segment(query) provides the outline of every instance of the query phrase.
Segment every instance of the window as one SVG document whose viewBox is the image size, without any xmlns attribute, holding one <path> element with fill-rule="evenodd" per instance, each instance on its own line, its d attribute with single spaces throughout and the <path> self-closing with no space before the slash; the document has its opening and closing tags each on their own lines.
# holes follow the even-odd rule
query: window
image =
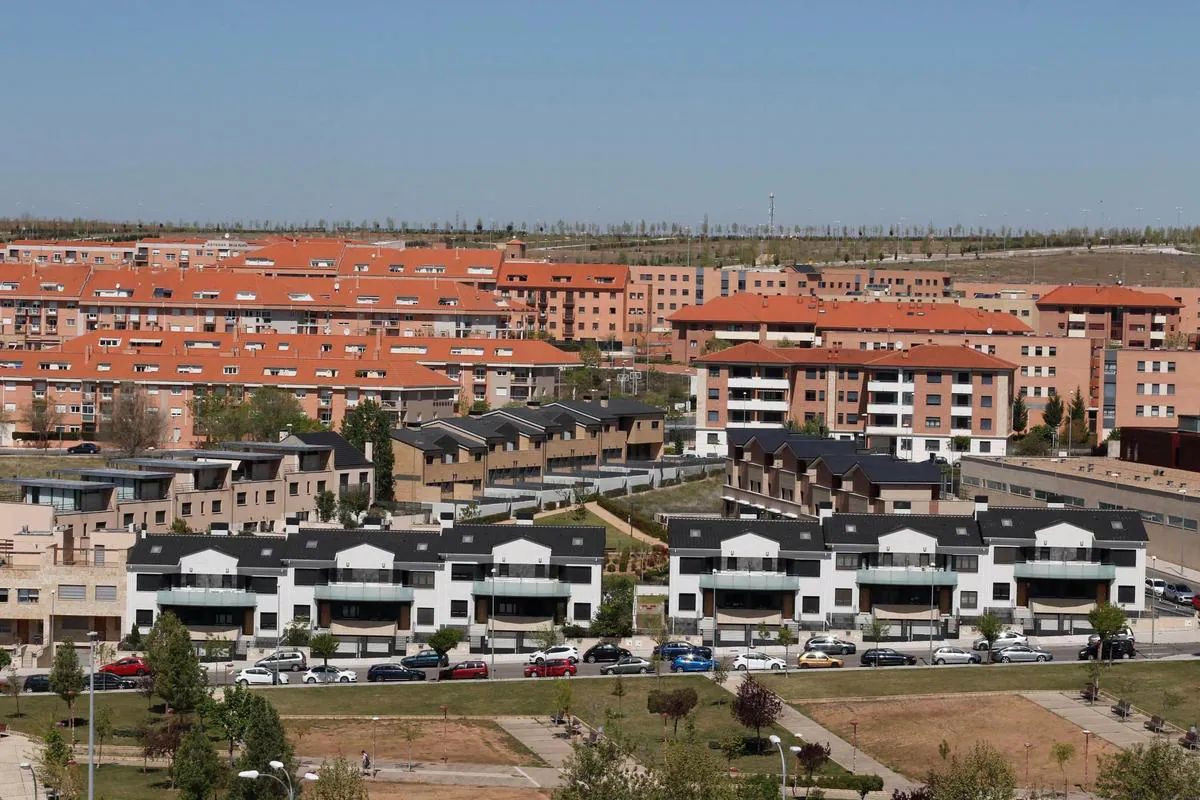
<svg viewBox="0 0 1200 800">
<path fill-rule="evenodd" d="M 113 602 L 117 600 L 117 587 L 114 585 L 97 585 L 94 590 L 95 602 Z"/>
<path fill-rule="evenodd" d="M 17 600 L 18 604 L 35 604 L 39 602 L 39 589 L 19 589 L 17 591 Z"/>
<path fill-rule="evenodd" d="M 476 572 L 475 564 L 456 564 L 451 564 L 451 581 L 471 581 L 475 580 Z"/>
<path fill-rule="evenodd" d="M 938 417 L 925 417 L 925 425 L 926 429 L 934 430 L 935 429 L 940 429 L 941 425 L 941 419 Z M 931 442 L 927 441 L 926 443 L 927 447 Z"/>
<path fill-rule="evenodd" d="M 801 605 L 803 614 L 820 614 L 820 596 L 803 596 Z"/>
<path fill-rule="evenodd" d="M 468 615 L 468 600 L 452 600 L 451 603 L 450 616 L 453 618 L 466 618 Z"/>
<path fill-rule="evenodd" d="M 696 611 L 696 595 L 693 593 L 683 593 L 678 596 L 678 611 Z"/>
<path fill-rule="evenodd" d="M 292 614 L 294 619 L 302 619 L 306 620 L 310 618 L 311 610 L 310 605 L 294 605 Z"/>
<path fill-rule="evenodd" d="M 288 486 L 289 496 L 298 496 L 298 482 L 290 482 Z"/>
<path fill-rule="evenodd" d="M 1119 585 L 1117 593 L 1117 602 L 1121 604 L 1131 604 L 1136 602 L 1135 586 L 1131 585 Z"/>
<path fill-rule="evenodd" d="M 58 587 L 58 598 L 61 600 L 86 600 L 86 587 L 83 585 L 66 585 L 60 584 Z"/>
<path fill-rule="evenodd" d="M 980 397 L 981 407 L 985 408 L 989 408 L 993 407 L 993 397 L 989 395 L 984 395 Z"/>
<path fill-rule="evenodd" d="M 415 571 L 410 573 L 410 580 L 412 588 L 434 588 L 434 573 L 430 571 Z"/>
<path fill-rule="evenodd" d="M 718 388 L 709 388 L 708 391 L 708 400 L 719 400 L 720 393 Z"/>
<path fill-rule="evenodd" d="M 834 601 L 834 605 L 838 607 L 848 607 L 852 606 L 852 599 L 853 591 L 849 588 L 839 588 L 835 590 Z"/>
<path fill-rule="evenodd" d="M 181 505 L 181 516 L 186 517 L 191 516 L 192 512 L 192 502 L 182 502 Z"/>
<path fill-rule="evenodd" d="M 709 410 L 707 413 L 707 422 L 714 423 L 718 422 L 718 412 L 714 410 Z"/>
<path fill-rule="evenodd" d="M 859 555 L 851 553 L 840 553 L 836 555 L 836 561 L 835 566 L 837 570 L 857 570 L 859 565 Z"/>
<path fill-rule="evenodd" d="M 1007 582 L 998 582 L 993 584 L 992 596 L 994 601 L 1008 601 L 1010 597 L 1011 584 Z"/>
<path fill-rule="evenodd" d="M 0 589 L 0 603 L 7 603 L 9 599 L 9 589 L 5 588 Z"/>
<path fill-rule="evenodd" d="M 211 509 L 212 513 L 216 514 L 221 513 L 222 507 L 222 500 L 213 500 L 211 503 Z"/>
<path fill-rule="evenodd" d="M 941 404 L 941 394 L 929 394 L 926 398 L 926 404 L 932 406 L 937 406 Z"/>
<path fill-rule="evenodd" d="M 978 606 L 978 593 L 974 591 L 962 591 L 960 595 L 960 604 L 962 609 L 976 609 Z"/>
<path fill-rule="evenodd" d="M 152 609 L 138 609 L 135 613 L 135 622 L 138 627 L 148 627 L 153 625 L 153 615 L 154 613 Z"/>
<path fill-rule="evenodd" d="M 236 505 L 240 507 L 247 504 L 247 492 L 237 492 L 236 495 Z"/>
<path fill-rule="evenodd" d="M 962 555 L 956 557 L 956 570 L 960 572 L 968 572 L 973 573 L 978 572 L 978 556 L 970 556 Z"/>
<path fill-rule="evenodd" d="M 940 384 L 942 381 L 942 374 L 939 372 L 931 372 L 927 374 L 927 383 L 934 384 Z"/>
<path fill-rule="evenodd" d="M 275 612 L 260 612 L 260 629 L 267 630 L 277 630 L 277 624 L 278 614 Z"/>
<path fill-rule="evenodd" d="M 434 608 L 430 607 L 418 607 L 417 612 L 417 624 L 424 626 L 432 626 L 434 623 Z"/>
<path fill-rule="evenodd" d="M 591 621 L 591 603 L 584 603 L 578 602 L 573 604 L 573 621 Z"/>
</svg>

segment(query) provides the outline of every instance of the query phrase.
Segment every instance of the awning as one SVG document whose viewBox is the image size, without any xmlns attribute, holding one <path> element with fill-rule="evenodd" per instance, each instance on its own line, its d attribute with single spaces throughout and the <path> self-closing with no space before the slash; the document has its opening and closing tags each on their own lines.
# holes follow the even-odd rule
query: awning
<svg viewBox="0 0 1200 800">
<path fill-rule="evenodd" d="M 527 632 L 543 630 L 554 625 L 553 617 L 512 617 L 506 618 L 495 616 L 490 623 L 494 631 Z"/>
<path fill-rule="evenodd" d="M 928 606 L 898 605 L 875 605 L 871 608 L 875 616 L 882 619 L 890 619 L 916 621 L 940 620 L 940 614 L 936 608 L 932 609 Z"/>
<path fill-rule="evenodd" d="M 770 625 L 779 625 L 782 621 L 782 612 L 760 609 L 725 609 L 717 608 L 716 624 L 756 625 L 762 623 Z"/>
<path fill-rule="evenodd" d="M 357 637 L 366 636 L 395 637 L 397 628 L 395 622 L 365 621 L 332 621 L 330 627 L 330 632 L 335 636 L 353 636 Z"/>
<path fill-rule="evenodd" d="M 1034 614 L 1087 614 L 1097 606 L 1096 601 L 1091 599 L 1069 598 L 1039 598 L 1030 600 L 1030 607 Z"/>
</svg>

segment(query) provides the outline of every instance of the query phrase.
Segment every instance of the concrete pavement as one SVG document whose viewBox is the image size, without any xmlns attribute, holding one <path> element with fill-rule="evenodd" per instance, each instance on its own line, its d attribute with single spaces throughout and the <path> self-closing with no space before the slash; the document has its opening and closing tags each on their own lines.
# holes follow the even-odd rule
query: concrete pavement
<svg viewBox="0 0 1200 800">
<path fill-rule="evenodd" d="M 1092 705 L 1080 699 L 1078 693 L 1040 691 L 1020 693 L 1026 698 L 1077 726 L 1120 748 L 1124 749 L 1137 745 L 1148 745 L 1157 737 L 1144 726 L 1148 718 L 1140 714 L 1133 715 L 1124 721 L 1111 712 L 1111 707 L 1116 702 L 1106 696 Z"/>
<path fill-rule="evenodd" d="M 20 768 L 20 762 L 35 763 L 38 751 L 38 746 L 23 736 L 11 733 L 0 736 L 0 798 L 7 800 L 34 800 L 34 794 L 31 773 Z"/>
</svg>

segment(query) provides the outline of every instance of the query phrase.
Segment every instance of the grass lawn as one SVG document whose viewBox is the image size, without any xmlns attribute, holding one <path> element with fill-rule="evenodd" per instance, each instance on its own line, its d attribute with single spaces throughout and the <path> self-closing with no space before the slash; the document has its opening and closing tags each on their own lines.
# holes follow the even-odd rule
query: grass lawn
<svg viewBox="0 0 1200 800">
<path fill-rule="evenodd" d="M 21 716 L 15 716 L 14 699 L 10 696 L 0 698 L 0 721 L 6 723 L 9 728 L 39 739 L 53 726 L 69 717 L 65 703 L 54 694 L 23 694 L 20 699 Z M 147 711 L 147 699 L 142 695 L 131 692 L 96 692 L 95 703 L 97 710 L 106 707 L 113 708 L 114 736 L 106 744 L 136 744 L 137 729 L 148 718 L 160 719 L 163 715 Z M 83 695 L 75 702 L 76 740 L 86 743 L 87 733 L 87 696 Z M 161 707 L 161 700 L 155 698 L 154 705 Z"/>
<path fill-rule="evenodd" d="M 165 769 L 152 768 L 143 774 L 141 767 L 118 765 L 104 765 L 95 770 L 95 797 L 99 800 L 125 800 L 129 798 L 172 798 L 178 796 L 176 791 L 168 789 L 169 779 Z"/>
<path fill-rule="evenodd" d="M 645 492 L 630 496 L 614 498 L 613 502 L 619 505 L 627 514 L 631 503 L 637 508 L 654 512 L 679 513 L 719 513 L 722 509 L 721 487 L 725 478 L 718 476 L 699 481 L 687 482 L 674 486 Z"/>
<path fill-rule="evenodd" d="M 606 523 L 588 510 L 582 519 L 576 519 L 574 510 L 542 517 L 535 520 L 535 525 L 571 525 L 596 526 L 605 528 L 606 534 L 606 541 L 605 546 L 607 550 L 620 550 L 625 548 L 636 550 L 647 546 L 643 543 L 631 537 L 626 533 Z"/>
<path fill-rule="evenodd" d="M 55 453 L 33 455 L 6 455 L 0 459 L 0 478 L 25 477 L 49 477 L 57 470 L 68 468 L 92 468 L 103 467 L 109 455 L 70 455 Z M 0 491 L 0 499 L 12 499 L 19 498 L 20 492 L 19 487 L 5 486 Z"/>
<path fill-rule="evenodd" d="M 938 669 L 881 668 L 876 670 L 833 671 L 765 677 L 763 681 L 791 705 L 800 707 L 808 700 L 838 698 L 873 698 L 910 695 L 944 695 L 973 692 L 1037 690 L 1079 691 L 1090 679 L 1084 665 L 1078 663 L 1040 666 L 1012 666 L 1000 665 Z M 1178 696 L 1168 698 L 1165 715 L 1171 722 L 1185 727 L 1200 719 L 1200 697 L 1194 690 L 1200 675 L 1200 665 L 1192 661 L 1164 661 L 1130 662 L 1121 661 L 1103 669 L 1100 683 L 1103 690 L 1125 697 L 1136 706 L 1152 713 L 1164 713 L 1164 690 Z"/>
</svg>

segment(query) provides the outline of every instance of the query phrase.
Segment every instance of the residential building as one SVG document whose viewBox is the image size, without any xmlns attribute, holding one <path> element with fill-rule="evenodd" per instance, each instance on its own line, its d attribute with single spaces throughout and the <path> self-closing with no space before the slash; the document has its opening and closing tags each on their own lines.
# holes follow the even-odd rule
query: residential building
<svg viewBox="0 0 1200 800">
<path fill-rule="evenodd" d="M 56 346 L 80 334 L 84 330 L 78 309 L 78 303 L 84 285 L 90 274 L 90 268 L 77 266 L 26 264 L 5 264 L 0 269 L 0 344 L 5 349 L 26 349 L 35 350 Z"/>
<path fill-rule="evenodd" d="M 147 267 L 153 269 L 214 269 L 225 259 L 232 258 L 251 249 L 251 245 L 244 241 L 225 238 L 212 239 L 200 237 L 158 237 L 143 239 L 136 242 L 132 262 L 135 267 Z"/>
<path fill-rule="evenodd" d="M 1104 367 L 1103 382 L 1105 402 L 1101 436 L 1118 428 L 1121 432 L 1130 427 L 1173 429 L 1178 425 L 1183 414 L 1197 410 L 1200 399 L 1200 351 L 1177 349 L 1151 351 L 1115 348 L 1103 350 Z"/>
<path fill-rule="evenodd" d="M 825 297 L 847 296 L 876 297 L 901 297 L 938 298 L 948 296 L 951 288 L 951 276 L 947 271 L 898 267 L 868 266 L 852 266 L 797 267 L 800 277 L 792 294 Z"/>
<path fill-rule="evenodd" d="M 1175 428 L 1170 430 L 1157 427 L 1122 427 L 1119 440 L 1120 458 L 1124 461 L 1145 465 L 1200 472 L 1200 415 L 1181 415 L 1177 419 Z"/>
<path fill-rule="evenodd" d="M 1179 335 L 1181 303 L 1168 295 L 1141 291 L 1123 286 L 1059 286 L 1037 300 L 1040 332 L 1068 337 L 1096 339 L 1104 346 L 1111 344 L 1132 349 L 1151 349 L 1164 347 L 1168 340 Z"/>
<path fill-rule="evenodd" d="M 116 266 L 133 263 L 136 242 L 91 241 L 15 240 L 3 246 L 3 263 L 17 263 L 45 265 Z"/>
<path fill-rule="evenodd" d="M 547 627 L 571 624 L 588 625 L 601 602 L 604 530 L 588 526 L 460 525 L 442 532 L 296 529 L 283 536 L 144 536 L 135 543 L 128 555 L 126 616 L 145 632 L 161 612 L 170 610 L 180 617 L 197 643 L 211 636 L 231 640 L 240 654 L 252 647 L 274 647 L 288 626 L 298 619 L 317 631 L 328 631 L 337 637 L 341 656 L 386 657 L 428 637 L 442 627 L 458 628 L 473 651 L 517 652 L 535 649 L 534 632 Z"/>
<path fill-rule="evenodd" d="M 623 265 L 601 264 L 574 264 L 506 261 L 501 267 L 497 287 L 501 302 L 509 302 L 523 309 L 532 309 L 533 321 L 527 328 L 561 341 L 625 342 L 630 340 L 626 319 L 630 330 L 645 331 L 648 298 L 640 296 L 643 292 L 628 293 L 629 268 Z"/>
</svg>

